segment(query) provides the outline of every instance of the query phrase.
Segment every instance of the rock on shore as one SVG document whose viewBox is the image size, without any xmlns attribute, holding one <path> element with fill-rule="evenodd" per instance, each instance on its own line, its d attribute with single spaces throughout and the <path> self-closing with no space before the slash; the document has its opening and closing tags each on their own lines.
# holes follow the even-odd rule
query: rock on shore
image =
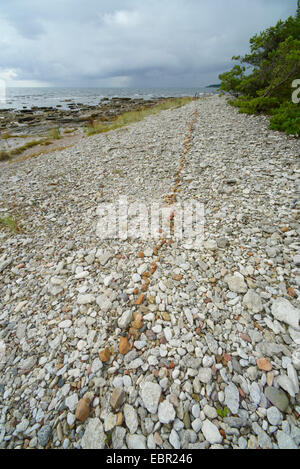
<svg viewBox="0 0 300 469">
<path fill-rule="evenodd" d="M 148 448 L 152 449 L 251 448 L 300 448 L 300 404 L 299 383 L 300 361 L 299 302 L 299 192 L 300 174 L 297 162 L 300 152 L 300 142 L 293 137 L 269 130 L 267 117 L 241 115 L 220 97 L 214 96 L 195 101 L 182 108 L 164 112 L 122 129 L 81 140 L 71 148 L 2 167 L 0 177 L 0 217 L 17 217 L 21 230 L 15 233 L 0 226 L 0 448 Z M 99 204 L 119 203 L 119 195 L 127 196 L 129 202 L 162 203 L 173 191 L 177 187 L 177 202 L 197 201 L 205 205 L 204 245 L 202 249 L 191 248 L 185 239 L 159 245 L 158 240 L 120 239 L 100 240 L 96 234 Z M 120 342 L 127 345 L 120 353 Z"/>
</svg>

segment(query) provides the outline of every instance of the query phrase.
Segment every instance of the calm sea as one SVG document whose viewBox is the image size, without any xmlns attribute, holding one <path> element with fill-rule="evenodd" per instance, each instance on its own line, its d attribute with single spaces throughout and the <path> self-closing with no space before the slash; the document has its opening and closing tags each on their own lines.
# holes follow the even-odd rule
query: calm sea
<svg viewBox="0 0 300 469">
<path fill-rule="evenodd" d="M 200 95 L 204 93 L 212 93 L 216 92 L 215 88 L 149 88 L 145 89 L 131 88 L 6 88 L 6 98 L 4 102 L 0 103 L 0 109 L 21 109 L 25 108 L 29 109 L 34 106 L 39 107 L 60 107 L 64 109 L 68 109 L 68 103 L 76 104 L 97 105 L 102 98 L 121 97 L 149 99 L 156 97 L 170 97 L 193 96 L 197 93 Z"/>
</svg>

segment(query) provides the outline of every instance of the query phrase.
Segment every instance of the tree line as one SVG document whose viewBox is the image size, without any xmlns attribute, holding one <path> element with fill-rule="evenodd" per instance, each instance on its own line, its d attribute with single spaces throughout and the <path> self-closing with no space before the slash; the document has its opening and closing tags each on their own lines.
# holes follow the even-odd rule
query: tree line
<svg viewBox="0 0 300 469">
<path fill-rule="evenodd" d="M 267 29 L 259 34 L 254 35 L 250 40 L 250 52 L 244 56 L 235 56 L 231 59 L 239 62 L 229 71 L 219 75 L 221 82 L 220 89 L 231 94 L 230 104 L 237 107 L 242 113 L 255 114 L 261 113 L 270 115 L 270 129 L 284 131 L 288 134 L 300 136 L 300 0 L 299 0 L 296 14 L 285 21 L 280 20 L 276 25 Z"/>
</svg>

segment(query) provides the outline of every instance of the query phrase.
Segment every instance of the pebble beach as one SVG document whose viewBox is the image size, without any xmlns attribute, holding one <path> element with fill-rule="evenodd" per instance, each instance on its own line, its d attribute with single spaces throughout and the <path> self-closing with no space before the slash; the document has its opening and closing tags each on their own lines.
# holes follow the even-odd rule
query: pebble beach
<svg viewBox="0 0 300 469">
<path fill-rule="evenodd" d="M 300 441 L 300 276 L 299 206 L 300 194 L 300 140 L 269 129 L 267 117 L 242 115 L 217 94 L 202 97 L 178 109 L 167 110 L 120 129 L 79 139 L 73 146 L 26 160 L 0 163 L 0 218 L 14 216 L 20 228 L 14 232 L 0 226 L 0 449 L 159 449 L 164 450 L 195 449 L 299 449 Z M 195 249 L 178 239 L 101 239 L 97 236 L 98 208 L 100 204 L 116 204 L 122 194 L 130 202 L 156 203 L 198 201 L 205 209 L 204 239 L 201 248 Z"/>
</svg>

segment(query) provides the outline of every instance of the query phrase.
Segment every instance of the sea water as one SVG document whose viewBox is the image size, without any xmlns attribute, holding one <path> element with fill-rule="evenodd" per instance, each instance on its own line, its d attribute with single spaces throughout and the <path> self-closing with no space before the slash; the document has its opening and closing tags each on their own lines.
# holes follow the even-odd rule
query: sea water
<svg viewBox="0 0 300 469">
<path fill-rule="evenodd" d="M 0 102 L 0 109 L 30 109 L 33 107 L 59 107 L 63 109 L 68 109 L 68 104 L 81 104 L 94 106 L 98 105 L 101 99 L 117 97 L 132 98 L 149 100 L 158 97 L 176 97 L 201 95 L 205 93 L 214 93 L 217 89 L 200 87 L 198 88 L 107 88 L 57 88 L 36 87 L 38 88 L 6 88 L 5 101 Z"/>
</svg>

